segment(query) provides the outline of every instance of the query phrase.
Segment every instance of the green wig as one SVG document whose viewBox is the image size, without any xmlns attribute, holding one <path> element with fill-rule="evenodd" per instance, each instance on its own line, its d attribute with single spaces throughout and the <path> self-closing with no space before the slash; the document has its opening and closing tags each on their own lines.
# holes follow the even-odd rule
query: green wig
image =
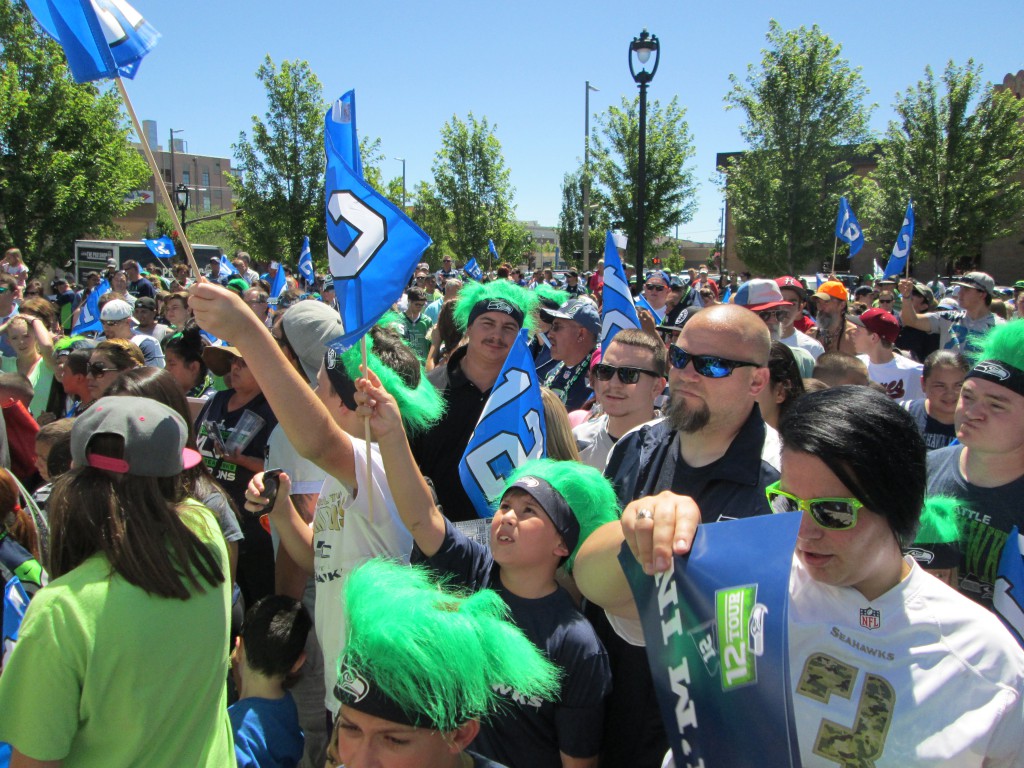
<svg viewBox="0 0 1024 768">
<path fill-rule="evenodd" d="M 534 290 L 539 299 L 538 303 L 545 302 L 553 302 L 556 308 L 560 307 L 570 300 L 570 296 L 568 292 L 557 289 L 549 284 L 544 282 L 539 282 Z"/>
<path fill-rule="evenodd" d="M 484 719 L 504 703 L 496 689 L 512 689 L 525 696 L 554 700 L 559 690 L 559 671 L 509 618 L 509 608 L 495 591 L 484 589 L 464 597 L 434 582 L 428 569 L 376 559 L 362 564 L 349 575 L 345 588 L 348 639 L 339 664 L 339 683 L 336 690 L 342 703 L 384 718 L 449 733 L 471 719 Z M 355 679 L 362 688 L 350 685 Z"/>
<path fill-rule="evenodd" d="M 977 363 L 984 360 L 997 360 L 1024 371 L 1024 320 L 1018 319 L 994 327 L 983 339 L 981 343 L 981 351 L 972 362 Z"/>
<path fill-rule="evenodd" d="M 539 300 L 536 294 L 507 280 L 495 280 L 487 283 L 479 283 L 473 282 L 463 287 L 459 292 L 454 311 L 454 320 L 459 330 L 465 331 L 468 326 L 470 316 L 475 306 L 481 301 L 494 300 L 503 300 L 511 304 L 524 315 L 523 326 L 532 331 L 533 325 L 532 314 Z"/>
<path fill-rule="evenodd" d="M 421 364 L 418 383 L 415 388 L 409 386 L 399 373 L 384 363 L 373 350 L 373 332 L 368 332 L 365 337 L 366 341 L 368 366 L 377 376 L 388 393 L 395 399 L 402 417 L 406 432 L 410 435 L 425 431 L 438 421 L 444 412 L 444 401 L 437 389 L 429 382 Z M 360 369 L 362 362 L 361 345 L 354 345 L 340 356 L 340 360 L 349 379 L 354 382 L 363 375 Z M 395 333 L 388 325 L 388 314 L 377 325 L 384 330 Z"/>
<path fill-rule="evenodd" d="M 508 479 L 501 496 L 524 477 L 534 477 L 543 480 L 563 498 L 572 514 L 578 527 L 578 537 L 566 562 L 566 569 L 571 573 L 578 549 L 589 535 L 606 523 L 618 520 L 620 515 L 618 501 L 612 485 L 597 469 L 575 461 L 559 461 L 552 459 L 537 459 L 528 461 L 514 471 Z M 553 510 L 549 510 L 540 498 L 538 500 L 561 533 L 564 529 Z"/>
<path fill-rule="evenodd" d="M 925 499 L 917 533 L 910 552 L 923 566 L 934 568 L 952 568 L 958 566 L 960 557 L 959 542 L 961 537 L 959 508 L 964 505 L 961 499 L 943 496 L 932 496 Z"/>
</svg>

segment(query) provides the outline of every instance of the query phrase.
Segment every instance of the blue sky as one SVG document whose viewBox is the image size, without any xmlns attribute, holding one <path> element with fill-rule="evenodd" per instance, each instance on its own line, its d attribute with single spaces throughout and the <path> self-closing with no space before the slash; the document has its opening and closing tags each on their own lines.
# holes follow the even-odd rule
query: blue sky
<svg viewBox="0 0 1024 768">
<path fill-rule="evenodd" d="M 496 127 L 516 191 L 517 217 L 557 226 L 563 174 L 577 166 L 583 154 L 585 80 L 601 90 L 590 95 L 593 114 L 637 92 L 627 65 L 628 42 L 645 27 L 661 39 L 661 64 L 648 96 L 666 102 L 676 95 L 686 110 L 697 153 L 693 163 L 700 184 L 696 217 L 678 230 L 680 237 L 709 242 L 718 234 L 722 197 L 713 179 L 716 152 L 744 149 L 739 130 L 743 115 L 723 109 L 731 72 L 743 76 L 749 63 L 759 63 L 770 17 L 788 29 L 816 23 L 843 47 L 843 56 L 861 71 L 876 108 L 870 125 L 881 134 L 890 118 L 895 95 L 920 79 L 927 64 L 940 72 L 951 57 L 960 64 L 972 57 L 983 65 L 987 80 L 1001 82 L 1004 75 L 1024 68 L 1019 1 L 987 0 L 970 6 L 950 0 L 842 3 L 801 0 L 774 2 L 606 2 L 447 0 L 431 3 L 391 0 L 350 4 L 317 0 L 174 0 L 135 0 L 134 5 L 163 35 L 127 88 L 140 119 L 156 119 L 162 145 L 170 128 L 182 129 L 191 153 L 232 157 L 231 145 L 266 108 L 265 92 L 253 74 L 268 53 L 275 61 L 305 59 L 322 82 L 327 100 L 355 87 L 358 101 L 360 135 L 381 137 L 386 178 L 402 173 L 398 157 L 406 157 L 408 186 L 429 178 L 442 124 L 452 116 L 485 115 Z"/>
</svg>

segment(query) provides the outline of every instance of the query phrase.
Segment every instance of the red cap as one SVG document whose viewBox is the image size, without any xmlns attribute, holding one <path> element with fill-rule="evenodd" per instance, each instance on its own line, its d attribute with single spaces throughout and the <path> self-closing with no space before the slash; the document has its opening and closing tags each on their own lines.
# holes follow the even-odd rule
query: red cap
<svg viewBox="0 0 1024 768">
<path fill-rule="evenodd" d="M 857 325 L 864 327 L 870 332 L 876 334 L 883 340 L 890 343 L 894 343 L 900 332 L 900 326 L 895 316 L 888 311 L 880 308 L 872 308 L 859 315 L 848 315 L 847 319 Z"/>
</svg>

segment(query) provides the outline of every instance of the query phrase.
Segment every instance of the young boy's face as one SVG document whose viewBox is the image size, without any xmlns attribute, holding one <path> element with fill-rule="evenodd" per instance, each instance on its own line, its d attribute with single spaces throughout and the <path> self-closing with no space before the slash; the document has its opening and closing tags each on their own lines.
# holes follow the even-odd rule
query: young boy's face
<svg viewBox="0 0 1024 768">
<path fill-rule="evenodd" d="M 516 488 L 508 491 L 503 497 L 491 525 L 491 550 L 495 561 L 504 567 L 529 566 L 550 562 L 557 566 L 559 560 L 569 554 L 561 535 L 548 515 L 534 497 L 522 490 Z"/>
</svg>

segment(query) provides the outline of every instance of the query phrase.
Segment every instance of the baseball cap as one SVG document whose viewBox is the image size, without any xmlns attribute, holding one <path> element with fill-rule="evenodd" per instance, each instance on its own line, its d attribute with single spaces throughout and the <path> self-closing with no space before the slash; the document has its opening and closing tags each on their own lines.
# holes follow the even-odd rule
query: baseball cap
<svg viewBox="0 0 1024 768">
<path fill-rule="evenodd" d="M 233 359 L 242 359 L 241 353 L 233 346 L 209 346 L 204 349 L 202 354 L 203 360 L 211 372 L 218 376 L 225 376 L 230 370 Z"/>
<path fill-rule="evenodd" d="M 101 310 L 100 317 L 101 321 L 120 321 L 132 317 L 133 309 L 131 305 L 126 301 L 119 299 L 114 299 L 107 302 Z"/>
<path fill-rule="evenodd" d="M 815 298 L 829 299 L 833 298 L 838 300 L 847 301 L 849 297 L 848 291 L 842 282 L 834 280 L 830 280 L 823 283 L 813 294 Z"/>
<path fill-rule="evenodd" d="M 338 312 L 325 304 L 314 301 L 302 301 L 288 308 L 281 320 L 281 329 L 288 343 L 298 358 L 303 370 L 311 384 L 315 384 L 328 342 L 344 335 L 344 327 Z"/>
<path fill-rule="evenodd" d="M 227 288 L 241 295 L 251 287 L 247 281 L 239 277 L 235 277 L 228 281 L 226 285 Z"/>
<path fill-rule="evenodd" d="M 993 278 L 985 272 L 969 272 L 953 281 L 953 285 L 982 290 L 990 296 L 995 296 L 995 283 Z"/>
<path fill-rule="evenodd" d="M 869 332 L 877 334 L 883 340 L 890 343 L 894 343 L 900 332 L 900 325 L 894 315 L 887 310 L 879 308 L 872 308 L 859 315 L 850 315 L 846 318 L 856 325 L 866 328 Z"/>
<path fill-rule="evenodd" d="M 600 336 L 602 325 L 600 317 L 594 304 L 587 299 L 577 298 L 567 302 L 557 310 L 541 309 L 539 313 L 541 318 L 546 322 L 551 323 L 555 319 L 563 319 L 575 322 L 596 336 Z"/>
<path fill-rule="evenodd" d="M 779 288 L 787 288 L 796 291 L 801 298 L 806 298 L 807 292 L 803 285 L 799 280 L 792 276 L 783 276 L 776 279 L 776 283 Z"/>
<path fill-rule="evenodd" d="M 136 300 L 135 307 L 137 309 L 141 308 L 143 309 L 156 310 L 156 301 L 151 297 L 140 297 Z"/>
<path fill-rule="evenodd" d="M 935 304 L 934 294 L 931 288 L 924 284 L 923 283 L 915 282 L 912 291 L 913 293 L 917 294 L 926 299 L 928 303 L 929 307 Z"/>
<path fill-rule="evenodd" d="M 674 309 L 667 314 L 664 323 L 657 326 L 657 330 L 662 331 L 680 331 L 686 323 L 702 310 L 702 307 L 688 306 L 682 308 Z"/>
<path fill-rule="evenodd" d="M 734 303 L 754 311 L 758 311 L 782 307 L 789 307 L 793 304 L 783 298 L 780 288 L 775 280 L 758 278 L 747 281 L 736 292 Z"/>
<path fill-rule="evenodd" d="M 61 357 L 69 355 L 73 352 L 82 349 L 93 349 L 95 346 L 95 342 L 85 337 L 74 338 L 58 347 L 55 343 L 54 357 Z"/>
<path fill-rule="evenodd" d="M 854 291 L 854 297 L 856 298 L 869 295 L 875 291 L 870 285 L 862 285 L 857 287 Z"/>
<path fill-rule="evenodd" d="M 203 459 L 197 451 L 187 448 L 188 427 L 180 415 L 170 408 L 154 400 L 138 397 L 112 396 L 101 398 L 75 420 L 71 433 L 71 448 L 73 464 L 77 467 L 89 466 L 123 474 L 152 477 L 172 477 L 200 463 Z M 124 441 L 123 460 L 88 452 L 89 444 L 93 437 L 100 434 L 119 435 Z"/>
<path fill-rule="evenodd" d="M 1024 290 L 1024 280 L 1019 280 L 1015 282 L 1013 286 L 1015 290 Z"/>
</svg>

